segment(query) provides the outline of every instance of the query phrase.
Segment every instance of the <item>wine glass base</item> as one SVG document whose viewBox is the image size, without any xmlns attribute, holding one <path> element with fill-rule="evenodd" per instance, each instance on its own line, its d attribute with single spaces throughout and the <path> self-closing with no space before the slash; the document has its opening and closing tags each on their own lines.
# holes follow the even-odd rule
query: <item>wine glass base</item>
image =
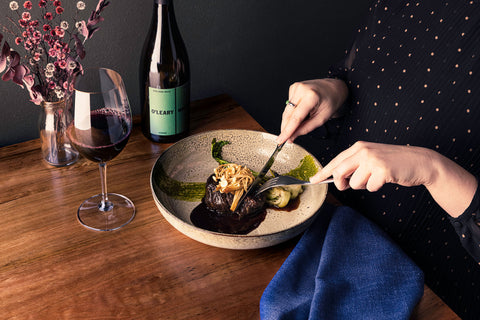
<svg viewBox="0 0 480 320">
<path fill-rule="evenodd" d="M 107 210 L 102 210 L 103 206 L 102 205 L 102 195 L 99 194 L 89 198 L 82 203 L 78 210 L 77 215 L 78 220 L 83 226 L 92 230 L 101 231 L 111 231 L 119 229 L 132 221 L 135 216 L 135 207 L 132 201 L 123 195 L 112 193 L 108 193 L 108 197 L 109 205 Z"/>
</svg>

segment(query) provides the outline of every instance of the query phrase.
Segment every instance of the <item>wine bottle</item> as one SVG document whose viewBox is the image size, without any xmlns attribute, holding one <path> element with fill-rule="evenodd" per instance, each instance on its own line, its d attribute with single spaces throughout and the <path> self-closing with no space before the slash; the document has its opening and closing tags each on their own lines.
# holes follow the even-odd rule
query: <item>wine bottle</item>
<svg viewBox="0 0 480 320">
<path fill-rule="evenodd" d="M 144 45 L 140 67 L 140 91 L 142 111 L 142 130 L 145 136 L 155 142 L 173 142 L 185 136 L 189 131 L 190 97 L 190 75 L 189 62 L 186 48 L 177 25 L 173 5 L 173 0 L 154 0 L 154 10 L 150 28 Z"/>
</svg>

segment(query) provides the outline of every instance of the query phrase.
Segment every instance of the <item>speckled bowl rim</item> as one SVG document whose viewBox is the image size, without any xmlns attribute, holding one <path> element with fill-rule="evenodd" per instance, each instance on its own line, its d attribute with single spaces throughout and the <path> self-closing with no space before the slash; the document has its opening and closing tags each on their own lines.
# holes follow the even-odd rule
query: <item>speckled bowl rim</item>
<svg viewBox="0 0 480 320">
<path fill-rule="evenodd" d="M 323 189 L 320 195 L 323 199 L 320 204 L 316 209 L 312 209 L 312 213 L 308 218 L 293 225 L 288 229 L 272 232 L 253 235 L 251 234 L 236 234 L 222 233 L 203 229 L 185 221 L 169 211 L 159 199 L 155 193 L 154 182 L 154 171 L 159 162 L 174 148 L 178 147 L 179 144 L 184 143 L 189 140 L 194 140 L 207 134 L 224 133 L 232 133 L 236 132 L 247 133 L 257 133 L 274 139 L 278 136 L 266 132 L 242 129 L 220 129 L 216 130 L 207 131 L 195 134 L 182 139 L 165 149 L 157 159 L 152 167 L 150 175 L 150 185 L 153 197 L 157 207 L 164 218 L 176 229 L 183 234 L 195 240 L 211 246 L 230 249 L 253 249 L 271 246 L 287 241 L 306 230 L 316 217 L 325 200 L 328 188 L 326 184 L 317 186 Z M 273 238 L 277 235 L 281 235 L 290 230 L 290 235 L 283 239 L 278 239 L 279 241 L 272 240 L 266 245 L 254 246 L 248 246 L 241 245 L 238 247 L 225 246 L 213 243 L 209 241 L 204 241 L 179 229 L 170 219 L 186 228 L 215 237 L 237 239 L 244 239 Z M 321 168 L 321 165 L 315 157 L 300 145 L 294 144 L 297 148 L 312 156 L 317 165 Z"/>
</svg>

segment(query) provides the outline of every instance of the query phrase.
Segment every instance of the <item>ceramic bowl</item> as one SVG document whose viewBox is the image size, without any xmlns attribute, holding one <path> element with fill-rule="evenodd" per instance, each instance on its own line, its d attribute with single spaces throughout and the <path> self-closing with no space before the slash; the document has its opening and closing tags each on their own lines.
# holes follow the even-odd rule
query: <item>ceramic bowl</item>
<svg viewBox="0 0 480 320">
<path fill-rule="evenodd" d="M 225 160 L 244 165 L 258 173 L 277 146 L 274 135 L 262 132 L 245 130 L 231 130 L 211 131 L 190 136 L 177 142 L 164 151 L 153 166 L 151 174 L 151 188 L 154 200 L 160 212 L 169 223 L 180 232 L 192 239 L 211 246 L 230 249 L 254 249 L 272 246 L 288 240 L 302 233 L 311 223 L 325 200 L 327 192 L 327 185 L 313 185 L 306 187 L 301 196 L 298 208 L 291 211 L 283 211 L 268 209 L 265 220 L 256 229 L 245 235 L 230 234 L 215 232 L 196 227 L 190 220 L 190 213 L 201 201 L 187 201 L 175 199 L 162 191 L 158 185 L 159 171 L 163 170 L 168 177 L 182 182 L 205 182 L 209 176 L 218 165 L 211 155 L 211 139 L 226 140 L 231 143 L 224 146 L 222 155 Z M 271 169 L 283 174 L 299 166 L 302 159 L 307 155 L 312 155 L 300 146 L 295 144 L 286 144 L 278 155 Z M 321 169 L 321 164 L 312 156 L 317 167 Z"/>
</svg>

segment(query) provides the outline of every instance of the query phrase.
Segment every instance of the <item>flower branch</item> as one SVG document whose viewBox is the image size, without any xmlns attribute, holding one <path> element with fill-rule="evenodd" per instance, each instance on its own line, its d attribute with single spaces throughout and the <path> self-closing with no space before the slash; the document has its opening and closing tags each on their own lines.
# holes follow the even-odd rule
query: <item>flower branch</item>
<svg viewBox="0 0 480 320">
<path fill-rule="evenodd" d="M 38 19 L 33 19 L 34 6 L 32 1 L 23 1 L 23 10 L 16 0 L 9 3 L 10 10 L 18 17 L 18 22 L 8 16 L 9 21 L 16 26 L 16 32 L 4 27 L 4 32 L 14 36 L 14 44 L 26 54 L 22 57 L 18 51 L 13 49 L 0 32 L 0 73 L 3 81 L 11 81 L 28 90 L 32 102 L 39 105 L 42 100 L 53 102 L 63 99 L 72 89 L 71 81 L 75 73 L 83 70 L 80 62 L 86 55 L 84 44 L 99 29 L 98 24 L 104 20 L 100 13 L 110 4 L 108 0 L 99 0 L 95 9 L 91 13 L 87 21 L 74 19 L 72 28 L 66 20 L 60 20 L 65 10 L 60 0 L 37 0 L 37 11 L 41 11 Z M 76 1 L 77 15 L 85 10 L 87 6 L 84 1 Z"/>
</svg>

